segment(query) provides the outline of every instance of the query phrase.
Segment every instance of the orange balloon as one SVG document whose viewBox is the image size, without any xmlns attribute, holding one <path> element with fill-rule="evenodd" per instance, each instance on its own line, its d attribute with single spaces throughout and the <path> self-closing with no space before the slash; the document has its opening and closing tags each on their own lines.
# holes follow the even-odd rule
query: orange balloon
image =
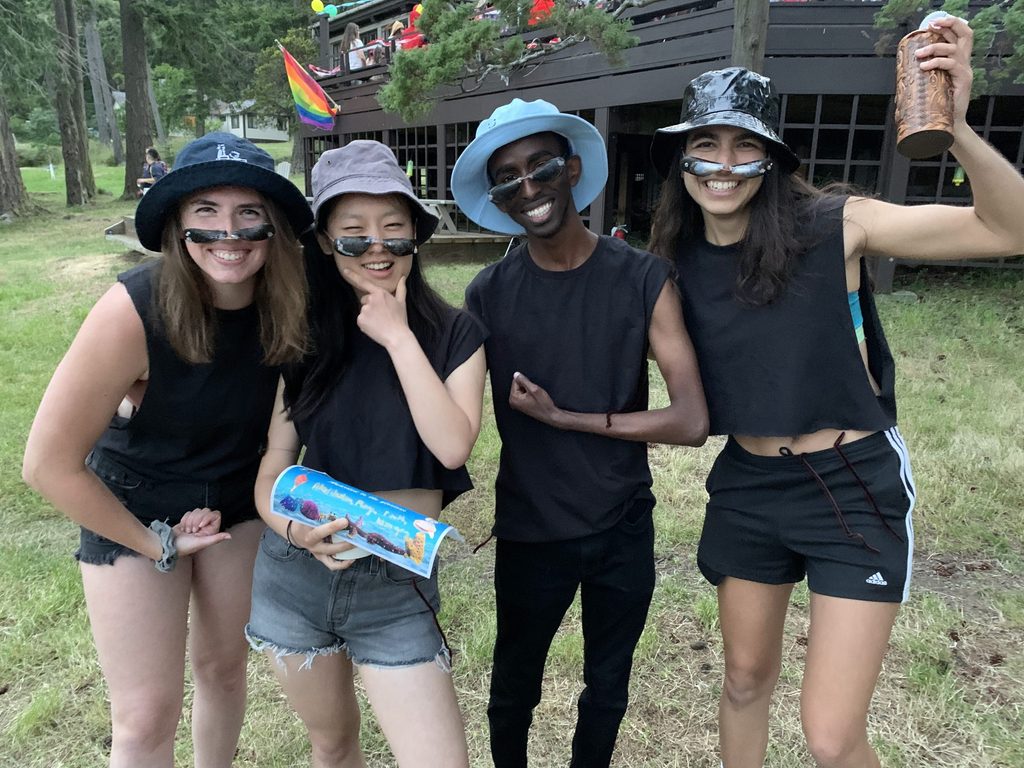
<svg viewBox="0 0 1024 768">
<path fill-rule="evenodd" d="M 295 478 L 294 485 L 297 486 L 303 484 L 308 481 L 308 477 L 304 474 L 300 474 Z"/>
</svg>

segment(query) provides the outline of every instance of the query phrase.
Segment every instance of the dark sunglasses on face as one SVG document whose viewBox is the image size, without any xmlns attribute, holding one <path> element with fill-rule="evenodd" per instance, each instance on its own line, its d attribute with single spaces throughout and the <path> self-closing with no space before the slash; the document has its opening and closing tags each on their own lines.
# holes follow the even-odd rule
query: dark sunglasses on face
<svg viewBox="0 0 1024 768">
<path fill-rule="evenodd" d="M 379 243 L 388 251 L 394 255 L 400 257 L 416 253 L 417 247 L 415 241 L 407 238 L 381 239 L 370 236 L 357 236 L 353 237 L 339 237 L 333 241 L 335 250 L 341 255 L 349 257 L 360 257 L 375 243 Z"/>
<path fill-rule="evenodd" d="M 752 178 L 763 175 L 769 171 L 774 164 L 770 157 L 747 163 L 733 166 L 704 160 L 690 156 L 683 156 L 680 165 L 682 171 L 698 177 L 706 177 L 725 170 L 732 175 L 744 178 Z"/>
<path fill-rule="evenodd" d="M 262 241 L 271 238 L 275 233 L 275 228 L 269 222 L 255 226 L 241 229 L 229 233 L 223 230 L 214 230 L 191 228 L 184 230 L 184 237 L 187 242 L 203 244 L 226 240 Z"/>
<path fill-rule="evenodd" d="M 488 197 L 492 203 L 503 203 L 511 201 L 517 194 L 523 182 L 527 180 L 542 183 L 547 183 L 553 181 L 561 175 L 567 163 L 567 158 L 561 157 L 556 157 L 545 162 L 526 175 L 494 186 L 489 190 Z"/>
</svg>

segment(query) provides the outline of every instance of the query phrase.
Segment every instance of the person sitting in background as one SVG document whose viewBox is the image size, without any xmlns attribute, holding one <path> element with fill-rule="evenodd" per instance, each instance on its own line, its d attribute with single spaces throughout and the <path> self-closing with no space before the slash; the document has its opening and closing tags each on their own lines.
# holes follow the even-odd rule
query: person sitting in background
<svg viewBox="0 0 1024 768">
<path fill-rule="evenodd" d="M 159 154 L 156 148 L 151 147 L 146 150 L 146 160 L 143 165 L 141 177 L 136 180 L 137 185 L 140 191 L 139 196 L 143 194 L 154 184 L 168 173 L 168 167 L 161 159 Z"/>
<path fill-rule="evenodd" d="M 362 69 L 365 65 L 365 57 L 362 51 L 358 49 L 363 48 L 363 43 L 359 35 L 359 27 L 354 23 L 349 23 L 346 27 L 343 34 L 341 42 L 341 49 L 344 54 L 347 54 L 348 68 L 350 72 Z"/>
</svg>

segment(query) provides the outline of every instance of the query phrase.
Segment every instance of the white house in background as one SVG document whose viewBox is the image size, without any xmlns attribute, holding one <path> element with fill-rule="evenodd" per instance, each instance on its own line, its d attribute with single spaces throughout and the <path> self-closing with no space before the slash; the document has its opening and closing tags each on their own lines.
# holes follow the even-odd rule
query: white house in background
<svg viewBox="0 0 1024 768">
<path fill-rule="evenodd" d="M 255 141 L 271 142 L 276 141 L 287 141 L 289 137 L 286 119 L 260 115 L 253 99 L 238 102 L 226 103 L 215 99 L 211 104 L 211 116 L 223 122 L 218 130 L 229 132 L 237 136 Z"/>
</svg>

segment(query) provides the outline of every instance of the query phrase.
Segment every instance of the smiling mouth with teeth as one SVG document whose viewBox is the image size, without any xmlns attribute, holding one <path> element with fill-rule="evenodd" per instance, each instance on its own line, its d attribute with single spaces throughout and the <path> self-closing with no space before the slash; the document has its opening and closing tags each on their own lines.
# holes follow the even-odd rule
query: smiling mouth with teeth
<svg viewBox="0 0 1024 768">
<path fill-rule="evenodd" d="M 230 251 L 213 251 L 213 255 L 218 259 L 222 261 L 232 262 L 236 262 L 241 260 L 244 255 L 240 252 L 234 250 Z"/>
<path fill-rule="evenodd" d="M 536 208 L 524 211 L 525 215 L 532 219 L 540 219 L 546 216 L 550 211 L 554 203 L 550 201 Z"/>
<path fill-rule="evenodd" d="M 715 191 L 727 191 L 738 187 L 740 183 L 739 181 L 710 180 L 705 183 L 708 188 Z"/>
<path fill-rule="evenodd" d="M 391 268 L 394 264 L 394 262 L 377 262 L 363 265 L 364 268 L 374 271 L 385 271 Z"/>
</svg>

